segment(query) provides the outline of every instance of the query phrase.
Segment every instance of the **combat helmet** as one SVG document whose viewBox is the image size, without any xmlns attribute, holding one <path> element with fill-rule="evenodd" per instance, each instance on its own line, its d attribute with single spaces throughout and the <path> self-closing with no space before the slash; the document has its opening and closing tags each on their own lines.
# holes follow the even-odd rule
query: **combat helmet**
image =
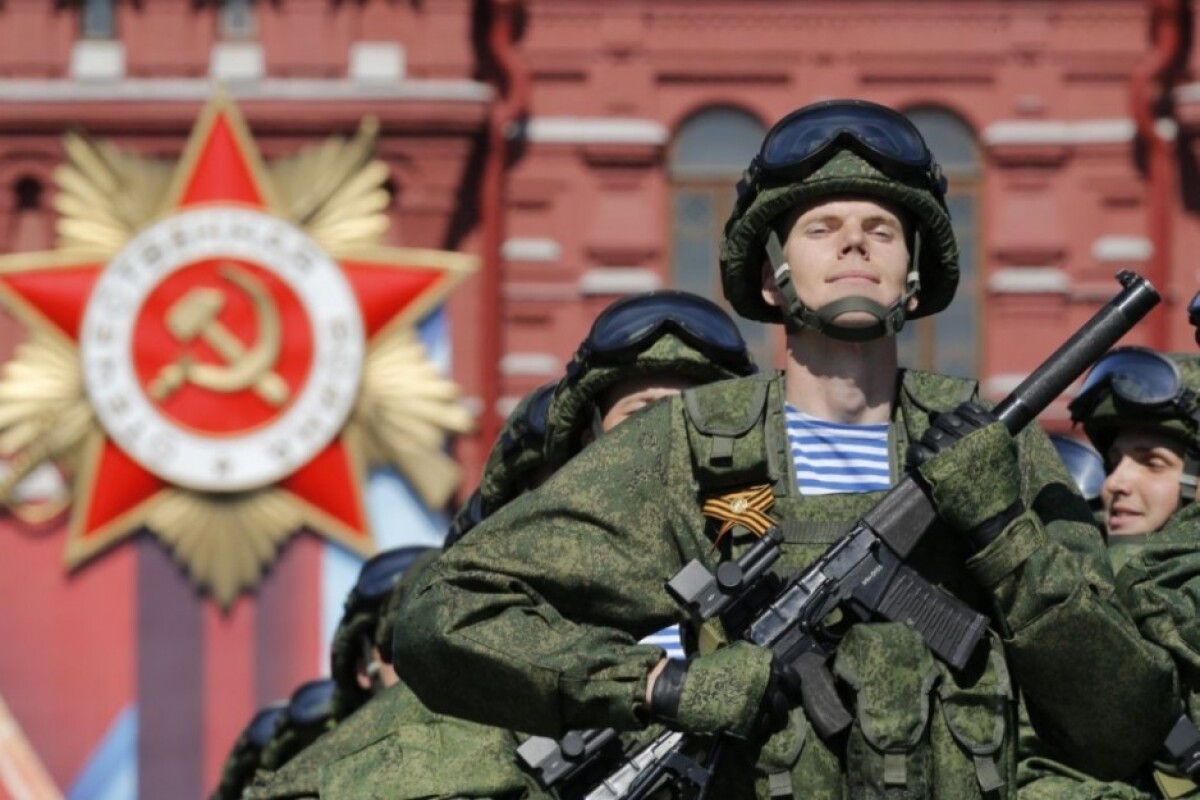
<svg viewBox="0 0 1200 800">
<path fill-rule="evenodd" d="M 953 297 L 959 280 L 958 249 L 945 200 L 946 181 L 918 129 L 904 115 L 878 104 L 850 99 L 815 103 L 792 112 L 770 130 L 737 187 L 738 199 L 725 229 L 720 262 L 725 297 L 739 314 L 753 320 L 810 328 L 842 340 L 860 341 L 896 334 L 907 320 L 944 310 Z M 842 196 L 868 196 L 898 205 L 908 216 L 912 230 L 909 242 L 910 266 L 903 295 L 888 308 L 866 297 L 847 297 L 817 309 L 806 308 L 797 295 L 778 230 L 792 210 L 803 204 Z M 788 309 L 775 308 L 764 301 L 761 292 L 763 259 L 769 260 Z M 875 317 L 877 323 L 863 327 L 840 326 L 835 319 L 847 311 L 864 311 Z M 919 300 L 916 310 L 908 312 L 908 300 L 915 295 Z"/>
<path fill-rule="evenodd" d="M 493 513 L 532 487 L 534 479 L 539 472 L 549 469 L 546 457 L 546 442 L 549 408 L 558 383 L 552 382 L 542 386 L 525 396 L 512 411 L 486 461 L 480 484 L 456 514 L 446 535 L 443 548 L 449 548 L 486 517 Z"/>
<path fill-rule="evenodd" d="M 331 677 L 336 685 L 334 716 L 337 720 L 344 719 L 370 699 L 372 692 L 365 689 L 358 682 L 358 661 L 366 656 L 363 649 L 366 644 L 374 644 L 386 661 L 390 661 L 391 635 L 381 638 L 380 622 L 384 615 L 393 589 L 407 571 L 426 553 L 437 553 L 435 548 L 415 546 L 397 548 L 381 552 L 364 562 L 356 582 L 345 602 L 343 616 L 335 632 L 331 650 Z M 372 683 L 377 682 L 377 674 L 371 674 Z"/>
<path fill-rule="evenodd" d="M 1119 430 L 1135 427 L 1168 436 L 1182 443 L 1184 451 L 1180 501 L 1184 505 L 1194 498 L 1200 467 L 1200 357 L 1190 354 L 1163 354 L 1141 346 L 1127 346 L 1114 349 L 1098 360 L 1085 379 L 1077 395 L 1068 406 L 1072 421 L 1081 425 L 1092 444 L 1105 459 Z"/>
<path fill-rule="evenodd" d="M 333 679 L 317 679 L 301 684 L 293 693 L 289 699 L 287 707 L 279 716 L 271 738 L 264 747 L 261 761 L 263 770 L 278 770 L 334 725 L 335 696 L 336 688 Z"/>
<path fill-rule="evenodd" d="M 264 749 L 273 736 L 277 722 L 286 711 L 287 701 L 280 701 L 259 709 L 238 737 L 223 767 L 220 783 L 208 800 L 238 800 L 252 781 L 261 763 Z"/>
<path fill-rule="evenodd" d="M 528 489 L 530 477 L 546 464 L 546 438 L 551 404 L 557 384 L 549 383 L 536 389 L 521 400 L 509 416 L 486 462 L 479 487 L 482 516 L 488 516 Z"/>
<path fill-rule="evenodd" d="M 650 376 L 686 376 L 704 383 L 754 374 L 757 370 L 736 324 L 718 305 L 700 296 L 681 291 L 663 290 L 621 298 L 601 312 L 573 357 L 555 393 L 549 414 L 546 452 L 551 465 L 560 466 L 581 449 L 584 431 L 598 427 L 598 404 L 605 391 L 620 381 Z"/>
</svg>

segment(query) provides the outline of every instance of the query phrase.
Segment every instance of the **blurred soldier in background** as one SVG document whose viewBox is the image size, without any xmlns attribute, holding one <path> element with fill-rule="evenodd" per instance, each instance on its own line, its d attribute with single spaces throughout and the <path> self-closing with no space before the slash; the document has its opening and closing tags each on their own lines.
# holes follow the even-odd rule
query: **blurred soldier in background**
<svg viewBox="0 0 1200 800">
<path fill-rule="evenodd" d="M 1169 663 L 1141 639 L 1115 598 L 1100 536 L 1043 433 L 1031 427 L 1016 440 L 972 399 L 975 382 L 898 369 L 895 334 L 908 318 L 938 312 L 950 302 L 957 284 L 957 249 L 944 200 L 944 179 L 920 135 L 903 115 L 863 101 L 830 101 L 796 111 L 771 129 L 743 182 L 721 253 L 725 295 L 743 317 L 786 324 L 789 355 L 785 375 L 722 382 L 655 405 L 589 448 L 539 489 L 488 519 L 437 562 L 413 589 L 396 640 L 399 673 L 433 709 L 546 735 L 595 726 L 634 730 L 654 721 L 700 736 L 729 734 L 711 792 L 713 797 L 984 796 L 1014 785 L 1016 765 L 1010 694 L 1019 681 L 1041 730 L 1060 735 L 1055 745 L 1075 763 L 1115 778 L 1137 768 L 1169 724 Z M 771 651 L 742 641 L 721 647 L 720 631 L 691 640 L 713 645 L 682 663 L 637 639 L 683 616 L 662 585 L 692 558 L 708 568 L 744 552 L 771 521 L 782 520 L 787 544 L 777 565 L 785 574 L 805 568 L 899 478 L 909 442 L 920 443 L 914 462 L 942 519 L 914 554 L 914 567 L 992 618 L 996 633 L 978 649 L 969 669 L 957 673 L 935 658 L 916 631 L 900 623 L 854 624 L 840 641 L 832 667 L 854 712 L 844 732 L 820 737 L 797 708 L 801 689 L 795 672 L 773 664 Z"/>
<path fill-rule="evenodd" d="M 398 678 L 391 664 L 391 630 L 383 624 L 395 586 L 410 567 L 424 555 L 438 552 L 432 547 L 404 547 L 378 553 L 362 565 L 358 578 L 345 603 L 343 616 L 335 633 L 331 649 L 331 676 L 337 687 L 335 699 L 335 717 L 337 721 L 343 720 L 384 689 L 398 682 Z"/>
<path fill-rule="evenodd" d="M 280 701 L 258 711 L 237 739 L 223 767 L 220 784 L 211 796 L 209 800 L 240 800 L 245 789 L 249 786 L 261 764 L 262 752 L 272 735 L 279 718 L 286 708 L 286 702 Z"/>
<path fill-rule="evenodd" d="M 319 679 L 304 683 L 293 692 L 284 711 L 280 714 L 271 737 L 263 750 L 260 770 L 272 771 L 280 768 L 336 724 L 335 713 L 336 685 L 332 679 Z"/>
<path fill-rule="evenodd" d="M 556 468 L 590 442 L 654 400 L 699 383 L 750 374 L 756 368 L 730 318 L 713 303 L 682 292 L 658 292 L 621 299 L 600 314 L 561 383 L 545 385 L 526 396 L 513 411 L 488 458 L 481 483 L 454 519 L 445 547 L 455 546 L 476 524 L 514 499 L 540 485 Z M 541 797 L 533 779 L 518 769 L 515 754 L 519 734 L 430 712 L 404 685 L 390 687 L 276 775 L 262 776 L 247 796 L 255 800 L 283 798 L 340 797 L 353 790 L 364 795 L 397 798 L 478 797 Z M 421 558 L 393 591 L 381 629 L 391 630 L 406 624 L 396 616 L 402 594 L 429 561 Z M 685 325 L 700 331 L 719 329 L 723 338 L 712 348 L 703 336 L 688 344 L 678 334 Z M 617 355 L 618 335 L 637 339 L 638 345 Z"/>
<path fill-rule="evenodd" d="M 1098 783 L 1049 759 L 1032 758 L 1022 766 L 1022 797 L 1030 800 L 1200 796 L 1200 790 L 1179 761 L 1200 762 L 1200 733 L 1190 721 L 1200 717 L 1200 512 L 1194 500 L 1200 456 L 1200 357 L 1180 354 L 1165 355 L 1139 346 L 1116 348 L 1097 362 L 1069 407 L 1074 422 L 1081 423 L 1089 439 L 1104 456 L 1108 473 L 1100 489 L 1119 594 L 1146 638 L 1173 654 L 1179 675 L 1181 708 L 1187 711 L 1166 748 L 1129 781 L 1134 785 Z M 1190 738 L 1195 740 L 1191 748 L 1177 746 Z"/>
</svg>

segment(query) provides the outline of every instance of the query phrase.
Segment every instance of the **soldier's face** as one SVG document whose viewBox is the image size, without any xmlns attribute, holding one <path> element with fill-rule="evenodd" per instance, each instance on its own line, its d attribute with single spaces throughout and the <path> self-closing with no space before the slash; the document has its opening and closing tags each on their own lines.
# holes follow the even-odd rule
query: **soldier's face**
<svg viewBox="0 0 1200 800">
<path fill-rule="evenodd" d="M 678 394 L 698 383 L 695 379 L 679 376 L 647 376 L 618 382 L 608 389 L 600 403 L 602 429 L 606 434 L 637 411 L 661 398 Z"/>
<path fill-rule="evenodd" d="M 909 261 L 904 224 L 899 209 L 880 201 L 863 198 L 845 198 L 810 204 L 797 210 L 783 246 L 799 298 L 808 308 L 817 309 L 847 297 L 866 297 L 887 308 L 903 294 Z M 875 324 L 878 320 L 863 312 L 846 312 L 835 319 L 838 324 L 851 327 Z M 765 270 L 763 296 L 768 304 L 780 306 L 784 304 L 769 268 Z M 916 297 L 910 300 L 909 311 L 916 307 Z"/>
<path fill-rule="evenodd" d="M 1173 438 L 1158 433 L 1133 429 L 1118 433 L 1106 456 L 1111 470 L 1102 487 L 1101 496 L 1110 536 L 1136 535 L 1153 533 L 1162 527 L 1179 506 L 1179 482 L 1183 469 L 1183 446 Z"/>
</svg>

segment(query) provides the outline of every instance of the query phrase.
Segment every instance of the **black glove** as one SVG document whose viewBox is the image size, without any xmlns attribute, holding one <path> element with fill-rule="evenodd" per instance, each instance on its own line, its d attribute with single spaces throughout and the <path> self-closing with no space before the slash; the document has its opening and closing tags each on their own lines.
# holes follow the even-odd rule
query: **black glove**
<svg viewBox="0 0 1200 800">
<path fill-rule="evenodd" d="M 743 641 L 712 653 L 685 661 L 670 660 L 656 679 L 651 696 L 650 714 L 671 728 L 696 733 L 726 732 L 744 738 L 755 732 L 774 732 L 785 728 L 791 710 L 803 704 L 812 725 L 824 739 L 846 729 L 852 721 L 838 696 L 824 658 L 815 653 L 807 654 L 789 665 L 781 665 L 763 648 Z M 732 673 L 751 674 L 743 668 L 749 659 L 753 661 L 755 674 L 759 672 L 764 661 L 769 660 L 765 688 L 757 689 L 762 679 L 756 679 L 749 684 L 729 679 Z"/>
<path fill-rule="evenodd" d="M 911 446 L 908 455 L 909 466 L 917 471 L 926 485 L 939 515 L 953 527 L 966 533 L 976 549 L 981 549 L 995 539 L 1025 508 L 1020 496 L 1022 486 L 1015 439 L 992 413 L 975 403 L 966 401 L 951 412 L 937 415 L 921 440 Z"/>
<path fill-rule="evenodd" d="M 673 729 L 691 733 L 709 734 L 722 732 L 745 738 L 759 731 L 782 725 L 791 706 L 773 669 L 771 652 L 749 642 L 739 641 L 711 653 L 686 660 L 669 660 L 656 679 L 651 692 L 650 712 L 653 717 Z"/>
</svg>

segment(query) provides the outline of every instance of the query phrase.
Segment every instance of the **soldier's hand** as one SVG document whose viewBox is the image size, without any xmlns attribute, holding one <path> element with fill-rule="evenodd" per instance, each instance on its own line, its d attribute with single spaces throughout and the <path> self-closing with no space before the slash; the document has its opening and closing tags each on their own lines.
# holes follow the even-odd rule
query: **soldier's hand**
<svg viewBox="0 0 1200 800">
<path fill-rule="evenodd" d="M 658 721 L 673 729 L 691 733 L 728 733 L 735 736 L 747 737 L 759 731 L 779 730 L 786 722 L 788 711 L 798 702 L 799 686 L 790 686 L 791 678 L 773 669 L 771 652 L 749 642 L 736 642 L 709 654 L 694 657 L 686 661 L 672 660 L 658 673 L 650 692 L 650 714 Z"/>
<path fill-rule="evenodd" d="M 1021 480 L 1015 440 L 993 414 L 975 403 L 966 402 L 951 412 L 938 415 L 925 435 L 911 447 L 908 456 L 909 467 L 915 468 L 928 488 L 938 514 L 953 527 L 968 534 L 977 549 L 986 546 L 1014 519 L 1025 510 L 1020 496 Z"/>
</svg>

